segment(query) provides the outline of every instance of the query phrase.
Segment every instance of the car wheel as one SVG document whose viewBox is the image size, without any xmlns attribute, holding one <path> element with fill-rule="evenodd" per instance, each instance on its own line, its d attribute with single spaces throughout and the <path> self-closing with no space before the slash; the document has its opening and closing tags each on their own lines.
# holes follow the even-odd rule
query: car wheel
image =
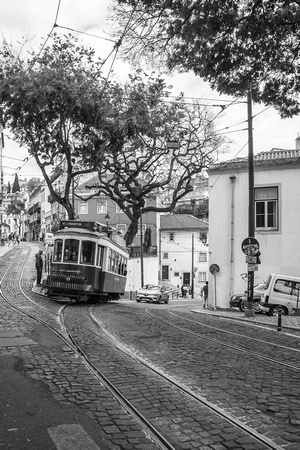
<svg viewBox="0 0 300 450">
<path fill-rule="evenodd" d="M 169 296 L 168 296 L 165 301 L 166 304 L 170 303 L 169 302 Z"/>
<path fill-rule="evenodd" d="M 254 301 L 253 304 L 253 308 L 256 314 L 257 313 L 262 313 L 262 309 L 261 311 L 259 304 L 260 305 L 259 301 Z"/>
<path fill-rule="evenodd" d="M 135 301 L 140 302 L 142 301 L 138 299 Z"/>
<path fill-rule="evenodd" d="M 243 299 L 241 299 L 239 303 L 239 307 L 240 311 L 245 312 L 245 300 Z"/>
<path fill-rule="evenodd" d="M 273 306 L 270 310 L 268 314 L 270 316 L 278 316 L 278 312 L 279 312 L 280 305 L 276 305 L 274 306 Z M 285 307 L 281 306 L 281 309 L 282 315 L 288 315 L 288 311 Z"/>
</svg>

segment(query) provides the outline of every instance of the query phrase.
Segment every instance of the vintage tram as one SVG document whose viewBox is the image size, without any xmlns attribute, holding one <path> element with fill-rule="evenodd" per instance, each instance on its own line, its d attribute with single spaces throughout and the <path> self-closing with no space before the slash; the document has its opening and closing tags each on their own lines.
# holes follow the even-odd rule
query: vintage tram
<svg viewBox="0 0 300 450">
<path fill-rule="evenodd" d="M 100 302 L 106 302 L 110 300 L 118 300 L 125 291 L 128 255 L 125 242 L 114 230 L 96 222 L 65 220 L 60 222 L 60 230 L 55 234 L 52 260 L 49 273 L 43 283 L 48 297 L 62 297 L 77 301 Z"/>
</svg>

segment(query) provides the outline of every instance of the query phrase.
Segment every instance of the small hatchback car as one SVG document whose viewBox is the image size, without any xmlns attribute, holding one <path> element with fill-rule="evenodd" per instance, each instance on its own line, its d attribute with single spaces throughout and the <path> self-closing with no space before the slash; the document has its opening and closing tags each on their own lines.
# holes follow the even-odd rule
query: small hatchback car
<svg viewBox="0 0 300 450">
<path fill-rule="evenodd" d="M 137 302 L 146 301 L 146 302 L 169 303 L 169 293 L 164 286 L 155 285 L 151 284 L 147 284 L 142 288 L 138 291 L 136 300 Z"/>
<path fill-rule="evenodd" d="M 247 298 L 247 291 L 245 291 L 244 294 L 237 294 L 232 296 L 230 300 L 230 307 L 237 307 L 243 312 L 245 311 Z M 261 313 L 260 305 L 259 305 L 261 298 L 261 294 L 263 290 L 264 284 L 259 284 L 253 288 L 253 308 L 256 314 L 257 313 Z"/>
</svg>

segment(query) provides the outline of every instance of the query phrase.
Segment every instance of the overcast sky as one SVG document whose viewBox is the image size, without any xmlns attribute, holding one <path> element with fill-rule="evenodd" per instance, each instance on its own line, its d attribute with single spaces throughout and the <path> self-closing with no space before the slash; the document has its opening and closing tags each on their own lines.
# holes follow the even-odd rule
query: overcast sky
<svg viewBox="0 0 300 450">
<path fill-rule="evenodd" d="M 105 32 L 108 28 L 107 19 L 108 7 L 113 4 L 113 0 L 0 0 L 0 29 L 4 38 L 15 47 L 26 38 L 29 42 L 28 48 L 38 49 L 40 44 L 52 30 L 55 22 L 60 27 L 55 27 L 55 32 L 64 34 L 69 32 L 66 28 L 92 34 L 97 37 L 79 35 L 86 44 L 95 48 L 98 56 L 104 58 L 108 56 L 113 48 L 113 43 L 99 37 L 109 37 Z M 271 150 L 272 148 L 295 149 L 295 140 L 300 130 L 300 123 L 299 118 L 281 120 L 276 111 L 271 108 L 266 109 L 264 105 L 253 105 L 254 122 L 253 120 L 254 153 Z M 248 151 L 247 142 L 247 103 L 239 103 L 229 107 L 218 120 L 217 129 L 222 130 L 231 141 L 230 151 L 224 159 L 246 156 Z M 32 159 L 28 162 L 22 161 L 28 156 L 26 148 L 21 148 L 11 140 L 5 137 L 5 148 L 3 152 L 4 180 L 13 182 L 16 170 L 20 178 L 29 178 L 42 175 Z M 212 105 L 227 104 L 234 98 L 220 96 L 198 77 L 187 73 L 173 76 L 169 83 L 173 85 L 174 96 L 183 91 L 186 97 L 209 99 L 208 103 Z M 117 59 L 114 64 L 114 70 L 116 75 L 127 72 L 127 66 L 121 61 Z M 217 115 L 220 110 L 219 106 L 213 106 L 213 112 Z M 108 71 L 112 61 L 108 59 L 107 66 Z M 4 130 L 5 135 L 9 136 L 9 130 Z"/>
</svg>

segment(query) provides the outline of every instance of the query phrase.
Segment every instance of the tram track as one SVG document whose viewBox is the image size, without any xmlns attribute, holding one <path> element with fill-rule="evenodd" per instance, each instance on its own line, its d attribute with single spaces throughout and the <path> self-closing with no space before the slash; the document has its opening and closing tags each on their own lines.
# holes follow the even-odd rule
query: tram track
<svg viewBox="0 0 300 450">
<path fill-rule="evenodd" d="M 1 284 L 0 289 L 0 295 L 8 306 L 31 319 L 44 326 L 56 335 L 81 361 L 84 365 L 93 375 L 96 381 L 105 387 L 126 412 L 130 415 L 139 423 L 144 433 L 149 436 L 153 443 L 161 450 L 175 450 L 175 447 L 162 436 L 157 429 L 150 424 L 145 417 L 137 410 L 130 403 L 95 366 L 88 357 L 83 349 L 78 345 L 70 332 L 68 327 L 65 323 L 64 317 L 66 308 L 70 308 L 76 305 L 64 305 L 60 307 L 58 312 L 57 317 L 61 331 L 57 331 L 57 327 L 52 325 L 38 315 L 24 310 L 24 305 L 18 307 L 17 302 L 11 300 L 4 292 Z M 19 288 L 26 300 L 33 304 L 40 310 L 47 311 L 47 308 L 40 305 L 29 297 L 22 288 L 22 276 L 30 251 L 29 251 L 26 257 L 21 271 L 21 275 L 18 282 Z M 15 257 L 1 276 L 4 281 L 11 268 L 15 263 Z M 53 316 L 52 311 L 48 315 Z"/>
<path fill-rule="evenodd" d="M 203 398 L 159 369 L 142 358 L 137 355 L 135 351 L 124 345 L 108 332 L 102 328 L 98 321 L 91 315 L 93 322 L 101 333 L 87 329 L 85 325 L 81 325 L 80 328 L 85 327 L 89 335 L 89 340 L 93 339 L 91 335 L 97 338 L 97 345 L 94 346 L 98 348 L 100 341 L 104 342 L 112 347 L 112 353 L 110 353 L 108 366 L 118 367 L 127 367 L 128 363 L 118 362 L 118 356 L 116 356 L 114 350 L 122 353 L 122 358 L 126 357 L 138 363 L 140 369 L 134 369 L 137 373 L 130 382 L 132 390 L 140 384 L 139 377 L 144 379 L 151 378 L 151 384 L 157 383 L 159 386 L 154 389 L 156 392 L 168 390 L 174 394 L 174 389 L 178 390 L 177 396 L 179 400 L 175 410 L 179 412 L 181 403 L 185 411 L 186 405 L 193 403 L 193 409 L 199 408 L 198 416 L 214 416 L 215 414 L 215 421 L 222 421 L 244 435 L 253 439 L 254 449 L 258 448 L 275 449 L 279 450 L 281 447 L 267 437 L 260 434 L 255 430 L 243 423 L 212 403 Z M 132 366 L 130 366 L 129 373 L 124 375 L 125 368 L 120 375 L 120 380 L 115 372 L 108 375 L 114 379 L 114 383 L 121 384 L 124 377 L 128 380 L 133 377 L 132 370 Z M 81 337 L 77 332 L 78 326 L 78 319 L 76 319 L 75 330 L 75 335 L 69 328 L 69 333 L 73 335 L 72 339 L 80 343 Z M 95 368 L 102 374 L 102 369 L 97 368 L 97 364 L 101 366 L 101 356 L 93 354 Z M 181 416 L 180 421 L 184 430 L 184 420 Z M 86 344 L 79 343 L 77 348 L 80 348 Z M 126 390 L 128 390 L 129 381 L 127 381 Z M 141 375 L 140 370 L 141 365 L 143 367 Z M 105 371 L 110 371 L 106 366 Z M 260 443 L 263 447 L 257 447 Z M 147 372 L 152 374 L 147 376 Z M 186 426 L 188 428 L 188 419 Z M 87 321 L 83 320 L 83 324 Z M 137 395 L 138 399 L 141 396 Z M 241 434 L 240 439 L 243 439 Z M 175 448 L 181 448 L 180 446 Z"/>
<path fill-rule="evenodd" d="M 150 311 L 146 309 L 146 313 L 153 318 L 184 333 L 216 344 L 245 354 L 293 370 L 300 371 L 300 363 L 299 359 L 300 353 L 300 348 L 293 348 L 256 338 L 252 336 L 247 336 L 244 334 L 234 333 L 227 330 L 221 330 L 219 328 L 188 318 L 180 316 L 174 313 L 174 311 L 168 311 L 181 320 L 189 324 L 193 324 L 199 327 L 203 327 L 220 335 L 220 339 L 208 336 L 203 333 L 191 330 L 173 323 L 168 320 L 161 317 L 158 317 Z M 295 365 L 288 362 L 266 356 L 260 352 L 249 349 L 249 346 L 252 346 L 254 342 L 261 348 L 264 346 L 270 346 L 270 347 L 274 353 L 276 349 L 280 352 L 280 356 L 285 359 L 291 359 L 295 361 Z M 236 345 L 231 342 L 225 341 L 224 335 L 229 335 L 230 339 L 235 338 L 235 340 L 239 339 L 242 345 Z M 248 349 L 244 347 L 248 345 Z"/>
<path fill-rule="evenodd" d="M 45 306 L 34 300 L 23 290 L 22 277 L 28 257 L 27 254 L 18 283 L 20 292 L 26 299 L 22 305 L 18 306 L 19 299 L 9 299 L 3 291 L 1 286 L 0 294 L 9 306 L 46 327 L 57 335 L 67 347 L 80 358 L 82 362 L 93 374 L 94 378 L 108 389 L 111 394 L 118 402 L 140 425 L 146 435 L 150 436 L 159 449 L 180 449 L 188 430 L 193 436 L 207 431 L 209 425 L 214 431 L 222 426 L 235 436 L 236 442 L 248 440 L 247 449 L 283 449 L 276 442 L 240 421 L 213 403 L 208 401 L 151 364 L 139 357 L 134 350 L 124 345 L 101 327 L 100 323 L 92 316 L 93 325 L 97 327 L 97 331 L 91 327 L 87 325 L 87 315 L 91 308 L 85 305 L 64 305 L 60 308 L 54 307 L 50 312 Z M 164 403 L 166 407 L 165 413 L 161 412 L 157 406 L 157 417 L 149 417 L 149 411 L 145 406 L 145 400 L 151 396 L 152 406 Z M 29 302 L 39 310 L 35 313 L 27 311 L 25 302 Z M 175 425 L 174 417 L 176 412 L 181 431 L 176 427 L 176 438 L 173 434 Z M 190 409 L 194 417 L 202 418 L 197 421 L 185 416 Z M 169 405 L 173 407 L 169 410 L 164 398 L 173 400 Z M 5 285 L 5 277 L 9 272 L 9 267 L 2 278 Z M 146 396 L 141 399 L 141 392 L 146 392 Z M 9 266 L 16 264 L 14 259 Z M 78 319 L 78 311 L 82 312 Z M 71 318 L 66 318 L 69 313 Z"/>
</svg>

